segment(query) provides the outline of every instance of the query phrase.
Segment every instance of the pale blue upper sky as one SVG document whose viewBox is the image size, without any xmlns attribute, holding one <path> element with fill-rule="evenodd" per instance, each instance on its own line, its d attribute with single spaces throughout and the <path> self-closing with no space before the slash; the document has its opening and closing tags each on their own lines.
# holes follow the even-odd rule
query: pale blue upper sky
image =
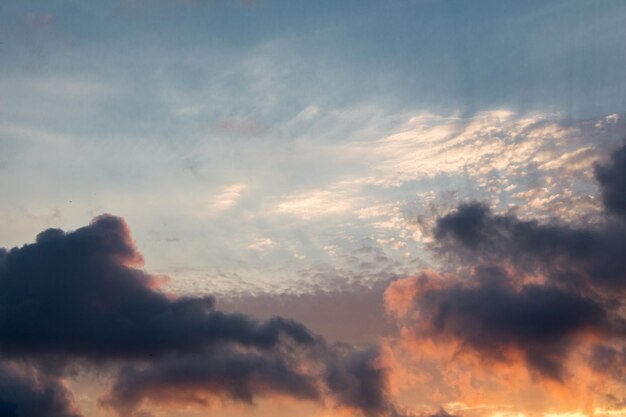
<svg viewBox="0 0 626 417">
<path fill-rule="evenodd" d="M 623 138 L 626 98 L 626 4 L 622 0 L 586 1 L 274 1 L 114 0 L 102 2 L 0 0 L 0 218 L 0 247 L 31 242 L 36 232 L 52 225 L 74 230 L 104 211 L 126 217 L 150 268 L 175 277 L 177 289 L 215 291 L 215 287 L 264 290 L 274 285 L 301 290 L 322 275 L 326 286 L 409 273 L 424 262 L 428 217 L 466 198 L 483 198 L 504 209 L 512 204 L 542 215 L 593 216 L 595 186 L 589 177 L 591 164 Z"/>
<path fill-rule="evenodd" d="M 415 1 L 411 2 L 333 1 L 298 2 L 280 1 L 206 1 L 182 0 L 82 2 L 76 1 L 5 1 L 1 3 L 2 73 L 6 76 L 84 76 L 104 82 L 131 83 L 130 97 L 117 97 L 116 104 L 101 103 L 104 118 L 124 119 L 121 109 L 143 110 L 135 116 L 146 124 L 162 118 L 164 110 L 159 95 L 166 87 L 187 95 L 217 83 L 225 93 L 239 92 L 235 98 L 214 104 L 224 112 L 262 112 L 274 121 L 289 117 L 298 107 L 313 102 L 341 107 L 372 100 L 398 108 L 422 108 L 446 112 L 459 110 L 466 113 L 502 106 L 516 110 L 556 110 L 578 118 L 622 111 L 626 105 L 624 76 L 626 52 L 624 44 L 626 12 L 622 1 Z M 280 103 L 261 103 L 255 74 L 242 74 L 243 66 L 253 55 L 276 67 L 262 78 L 279 78 L 281 90 L 273 93 Z"/>
</svg>

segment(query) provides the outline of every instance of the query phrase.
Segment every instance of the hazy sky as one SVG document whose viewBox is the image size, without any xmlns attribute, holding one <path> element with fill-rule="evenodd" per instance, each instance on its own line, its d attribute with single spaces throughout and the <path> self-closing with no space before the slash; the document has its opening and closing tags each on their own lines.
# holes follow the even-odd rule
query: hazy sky
<svg viewBox="0 0 626 417">
<path fill-rule="evenodd" d="M 623 0 L 581 1 L 438 0 L 422 1 L 109 0 L 101 2 L 0 0 L 0 243 L 0 248 L 27 247 L 0 254 L 0 326 L 0 412 L 13 417 L 120 416 L 271 415 L 392 417 L 435 414 L 439 409 L 463 417 L 626 415 L 626 305 L 622 195 L 626 195 L 624 140 L 626 133 L 626 6 Z M 276 315 L 305 324 L 316 343 L 299 340 L 290 324 L 257 321 Z M 42 408 L 23 408 L 31 394 Z M 67 234 L 39 235 L 48 228 L 63 229 Z M 69 329 L 104 328 L 99 335 Z M 226 319 L 221 328 L 211 320 L 222 313 Z M 293 349 L 309 352 L 295 357 L 285 354 Z M 279 338 L 270 347 L 266 332 Z"/>
</svg>

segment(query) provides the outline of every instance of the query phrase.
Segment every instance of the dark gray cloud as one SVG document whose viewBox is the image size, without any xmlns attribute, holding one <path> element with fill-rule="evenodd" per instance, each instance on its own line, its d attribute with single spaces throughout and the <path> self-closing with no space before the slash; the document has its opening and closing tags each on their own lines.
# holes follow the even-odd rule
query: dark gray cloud
<svg viewBox="0 0 626 417">
<path fill-rule="evenodd" d="M 243 314 L 225 313 L 216 309 L 212 297 L 172 297 L 158 290 L 158 279 L 141 269 L 144 262 L 135 247 L 126 224 L 118 217 L 103 214 L 89 225 L 72 232 L 50 229 L 39 234 L 35 243 L 0 252 L 0 356 L 35 362 L 50 375 L 62 374 L 67 365 L 80 361 L 98 365 L 115 365 L 121 367 L 117 380 L 103 402 L 123 415 L 130 415 L 147 400 L 165 402 L 187 400 L 192 394 L 200 398 L 220 397 L 250 403 L 259 396 L 280 395 L 313 401 L 329 398 L 338 406 L 356 409 L 368 416 L 396 415 L 387 395 L 384 370 L 377 365 L 377 349 L 360 350 L 348 345 L 331 345 L 300 323 L 279 317 L 259 321 Z"/>
<path fill-rule="evenodd" d="M 33 369 L 13 364 L 0 364 L 0 415 L 4 417 L 81 417 L 79 413 L 75 411 L 72 402 L 72 396 L 62 384 L 37 372 Z"/>
<path fill-rule="evenodd" d="M 563 361 L 571 347 L 585 331 L 595 331 L 604 335 L 612 333 L 612 323 L 604 306 L 594 301 L 555 287 L 540 285 L 527 285 L 518 290 L 510 285 L 510 279 L 500 271 L 484 268 L 470 279 L 478 282 L 472 284 L 460 283 L 442 288 L 429 289 L 420 294 L 417 309 L 426 320 L 423 330 L 425 335 L 446 340 L 453 338 L 460 341 L 464 346 L 480 353 L 485 357 L 505 361 L 511 348 L 521 351 L 528 366 L 545 376 L 558 380 L 564 377 Z"/>
<path fill-rule="evenodd" d="M 595 169 L 595 175 L 602 188 L 602 196 L 605 207 L 610 211 L 626 219 L 626 147 L 622 147 L 613 153 L 611 156 L 610 162 L 605 165 L 597 165 Z"/>
<path fill-rule="evenodd" d="M 437 221 L 434 233 L 435 239 L 434 247 L 449 263 L 456 276 L 444 284 L 424 283 L 429 280 L 424 276 L 421 289 L 417 294 L 414 308 L 420 312 L 420 329 L 426 337 L 457 341 L 486 358 L 505 361 L 512 349 L 521 352 L 527 366 L 547 378 L 561 380 L 567 376 L 566 362 L 571 351 L 588 334 L 622 344 L 626 335 L 626 319 L 623 312 L 622 296 L 626 291 L 626 228 L 621 218 L 626 211 L 626 146 L 615 151 L 607 163 L 596 167 L 596 173 L 606 210 L 603 223 L 584 226 L 572 226 L 558 219 L 548 223 L 520 219 L 512 214 L 495 214 L 486 205 L 479 203 L 465 204 Z M 619 355 L 598 346 L 592 362 L 596 370 L 609 369 L 608 363 L 618 364 Z"/>
<path fill-rule="evenodd" d="M 451 260 L 462 260 L 471 264 L 498 263 L 504 261 L 514 264 L 519 270 L 527 272 L 538 271 L 546 273 L 549 278 L 560 285 L 569 286 L 572 290 L 591 291 L 601 291 L 605 293 L 619 293 L 626 290 L 626 265 L 623 254 L 626 249 L 626 229 L 622 223 L 611 220 L 597 227 L 579 228 L 563 224 L 544 224 L 531 220 L 522 220 L 513 215 L 496 215 L 485 205 L 478 203 L 469 203 L 461 206 L 454 212 L 440 219 L 437 223 L 435 233 L 437 241 L 436 247 L 444 256 Z"/>
<path fill-rule="evenodd" d="M 245 403 L 252 403 L 258 395 L 282 394 L 301 399 L 315 401 L 320 399 L 321 395 L 316 379 L 312 376 L 297 371 L 288 355 L 277 353 L 239 352 L 229 348 L 222 347 L 199 355 L 169 356 L 153 362 L 147 367 L 129 366 L 123 369 L 111 392 L 103 401 L 105 405 L 110 405 L 122 415 L 127 415 L 145 399 L 164 401 L 195 396 L 198 401 L 205 401 L 206 396 L 221 396 Z"/>
<path fill-rule="evenodd" d="M 164 402 L 194 401 L 200 403 L 209 402 L 217 396 L 251 404 L 258 396 L 288 396 L 302 400 L 317 401 L 326 396 L 340 406 L 360 411 L 364 416 L 397 416 L 401 415 L 389 401 L 387 392 L 385 371 L 376 363 L 380 352 L 375 348 L 357 350 L 345 343 L 329 347 L 323 346 L 308 352 L 292 349 L 261 353 L 253 351 L 244 352 L 224 347 L 197 355 L 172 355 L 152 362 L 147 366 L 129 366 L 123 369 L 111 392 L 103 399 L 103 404 L 114 408 L 122 415 L 127 415 L 145 400 Z M 303 365 L 323 368 L 320 373 L 306 373 L 299 369 Z"/>
<path fill-rule="evenodd" d="M 328 386 L 341 403 L 360 410 L 366 410 L 366 415 L 371 416 L 385 415 L 387 414 L 396 415 L 396 411 L 386 402 L 385 392 L 379 388 L 385 385 L 385 379 L 381 369 L 374 364 L 380 353 L 375 349 L 355 351 L 348 346 L 338 347 L 325 373 L 325 379 Z"/>
<path fill-rule="evenodd" d="M 438 250 L 446 256 L 460 258 L 471 263 L 512 262 L 519 270 L 544 272 L 556 285 L 568 286 L 572 290 L 587 292 L 591 291 L 617 295 L 626 291 L 626 261 L 623 255 L 626 251 L 626 227 L 623 221 L 626 213 L 626 145 L 612 153 L 607 163 L 596 165 L 595 173 L 605 207 L 604 220 L 600 225 L 572 226 L 557 219 L 553 222 L 546 224 L 531 220 L 523 220 L 511 214 L 494 214 L 487 206 L 480 203 L 463 204 L 455 211 L 438 220 L 435 230 Z"/>
<path fill-rule="evenodd" d="M 235 342 L 245 346 L 269 349 L 276 345 L 281 337 L 287 337 L 303 345 L 315 344 L 315 337 L 303 326 L 295 322 L 277 317 L 261 323 L 239 314 L 225 314 L 214 309 L 214 300 L 210 297 L 187 297 L 172 299 L 152 288 L 155 278 L 140 269 L 141 259 L 133 244 L 125 224 L 121 219 L 110 216 L 97 217 L 91 225 L 69 233 L 52 228 L 39 234 L 35 243 L 0 254 L 0 348 L 4 354 L 14 354 L 24 357 L 41 354 L 101 359 L 144 357 L 175 351 L 196 351 L 204 346 L 221 342 Z"/>
</svg>

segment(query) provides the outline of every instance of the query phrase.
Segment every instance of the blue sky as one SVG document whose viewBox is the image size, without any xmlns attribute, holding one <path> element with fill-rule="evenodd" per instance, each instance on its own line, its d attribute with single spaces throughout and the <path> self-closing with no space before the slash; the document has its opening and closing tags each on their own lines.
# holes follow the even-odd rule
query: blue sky
<svg viewBox="0 0 626 417">
<path fill-rule="evenodd" d="M 395 204 L 403 217 L 415 216 L 423 204 L 415 193 L 455 193 L 464 198 L 481 196 L 475 183 L 463 172 L 438 172 L 410 174 L 390 188 L 371 185 L 348 186 L 330 200 L 343 201 L 330 216 L 280 216 L 274 209 L 294 196 L 334 190 L 344 182 L 371 175 L 375 161 L 363 159 L 377 140 L 411 129 L 411 118 L 430 114 L 429 125 L 444 125 L 502 110 L 513 113 L 513 118 L 542 118 L 564 126 L 621 113 L 626 105 L 626 51 L 624 45 L 626 11 L 620 1 L 482 2 L 312 2 L 140 1 L 95 2 L 2 2 L 0 12 L 0 76 L 2 139 L 4 239 L 8 246 L 28 242 L 45 223 L 73 229 L 103 211 L 128 217 L 148 260 L 165 273 L 189 268 L 202 278 L 208 270 L 250 275 L 248 280 L 273 280 L 272 275 L 291 276 L 307 256 L 310 268 L 326 258 L 338 238 L 353 251 L 380 238 L 354 213 L 372 206 Z M 219 210 L 210 207 L 220 198 L 230 200 Z M 319 200 L 317 211 L 330 202 Z"/>
<path fill-rule="evenodd" d="M 239 90 L 237 111 L 262 112 L 274 122 L 290 115 L 295 108 L 315 102 L 335 106 L 348 106 L 371 100 L 398 109 L 425 109 L 466 114 L 502 106 L 519 111 L 540 110 L 560 111 L 573 118 L 593 117 L 623 110 L 623 31 L 624 11 L 620 1 L 589 2 L 581 1 L 516 2 L 512 1 L 451 2 L 431 1 L 401 2 L 320 2 L 130 1 L 84 4 L 80 2 L 6 2 L 2 3 L 3 73 L 51 76 L 60 73 L 133 84 L 136 102 L 127 97 L 118 106 L 141 105 L 143 112 L 136 116 L 145 122 L 155 119 L 163 109 L 149 97 L 168 87 L 187 95 L 216 82 L 216 72 L 227 69 L 229 78 L 220 86 L 226 91 Z M 263 80 L 239 72 L 243 59 L 257 56 L 278 67 L 262 77 L 280 79 L 280 100 L 269 110 L 254 86 Z M 233 111 L 225 101 L 219 103 L 224 112 Z M 110 106 L 104 116 L 116 117 Z"/>
</svg>

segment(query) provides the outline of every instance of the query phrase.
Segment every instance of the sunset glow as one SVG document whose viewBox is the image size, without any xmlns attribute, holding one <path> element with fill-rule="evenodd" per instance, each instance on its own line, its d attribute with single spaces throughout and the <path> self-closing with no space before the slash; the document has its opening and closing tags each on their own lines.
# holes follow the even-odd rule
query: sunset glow
<svg viewBox="0 0 626 417">
<path fill-rule="evenodd" d="M 422 0 L 408 1 L 150 0 L 72 1 L 0 0 L 0 263 L 0 417 L 626 417 L 626 3 L 622 0 Z"/>
</svg>

